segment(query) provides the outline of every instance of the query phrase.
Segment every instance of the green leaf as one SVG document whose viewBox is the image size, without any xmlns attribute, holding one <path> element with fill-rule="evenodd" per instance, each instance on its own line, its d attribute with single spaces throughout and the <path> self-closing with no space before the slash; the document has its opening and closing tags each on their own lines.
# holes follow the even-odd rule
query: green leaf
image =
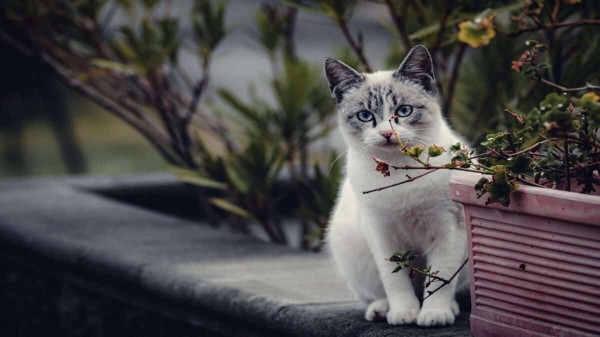
<svg viewBox="0 0 600 337">
<path fill-rule="evenodd" d="M 459 151 L 462 149 L 462 144 L 459 142 L 457 142 L 457 143 L 453 145 L 450 147 L 450 151 L 454 152 Z"/>
<path fill-rule="evenodd" d="M 481 145 L 490 148 L 502 147 L 503 143 L 503 142 L 509 134 L 509 132 L 507 131 L 500 131 L 502 132 L 493 133 L 486 135 L 486 141 L 482 142 Z"/>
<path fill-rule="evenodd" d="M 414 251 L 414 249 L 409 249 L 407 250 L 403 252 L 402 251 L 402 255 L 403 257 L 408 259 L 409 256 L 413 255 Z"/>
<path fill-rule="evenodd" d="M 219 1 L 215 4 L 208 0 L 196 0 L 192 13 L 192 24 L 196 38 L 196 42 L 203 57 L 211 53 L 219 44 L 225 36 L 227 32 L 226 32 L 224 19 L 225 9 L 226 6 L 224 1 Z"/>
<path fill-rule="evenodd" d="M 398 265 L 392 272 L 392 273 L 396 273 L 403 269 L 403 266 L 402 265 Z"/>
<path fill-rule="evenodd" d="M 389 259 L 389 261 L 394 262 L 404 262 L 404 258 L 402 256 L 400 252 L 398 253 L 394 253 Z"/>
<path fill-rule="evenodd" d="M 489 183 L 489 179 L 482 177 L 476 184 L 474 187 L 476 191 L 477 198 L 479 198 L 484 195 L 487 191 L 486 192 L 486 188 Z"/>
<path fill-rule="evenodd" d="M 323 10 L 317 7 L 313 7 L 294 0 L 279 0 L 280 2 L 289 7 L 296 8 L 304 11 L 311 12 L 317 14 L 323 14 Z"/>
<path fill-rule="evenodd" d="M 435 34 L 439 31 L 440 27 L 439 22 L 436 22 L 435 24 L 425 27 L 409 35 L 409 40 L 421 40 L 431 35 Z M 522 5 L 520 2 L 519 2 L 505 6 L 486 10 L 489 12 L 500 13 L 509 12 L 520 9 Z M 460 14 L 462 15 L 457 15 L 457 17 L 447 22 L 446 27 L 450 27 L 454 26 L 465 19 L 470 18 L 470 15 Z"/>
<path fill-rule="evenodd" d="M 225 199 L 219 198 L 210 198 L 209 203 L 228 212 L 239 216 L 245 218 L 252 219 L 254 218 L 251 213 L 244 209 L 240 207 Z"/>
<path fill-rule="evenodd" d="M 491 167 L 494 173 L 492 177 L 492 181 L 485 185 L 485 190 L 491 195 L 486 203 L 487 204 L 496 203 L 500 203 L 504 206 L 510 206 L 510 196 L 513 191 L 516 190 L 517 186 L 510 178 L 507 169 L 504 165 L 498 165 Z"/>
<path fill-rule="evenodd" d="M 143 70 L 138 67 L 133 66 L 124 64 L 119 62 L 112 61 L 104 59 L 91 59 L 90 64 L 98 68 L 111 70 L 116 73 L 123 74 L 141 74 Z"/>
<path fill-rule="evenodd" d="M 213 180 L 204 176 L 199 172 L 185 168 L 173 166 L 169 166 L 170 170 L 174 173 L 179 180 L 184 182 L 203 187 L 223 190 L 227 189 L 227 185 L 223 183 Z"/>
<path fill-rule="evenodd" d="M 423 152 L 424 151 L 424 147 L 422 146 L 414 146 L 405 150 L 405 153 L 409 156 L 413 158 L 418 158 Z"/>
<path fill-rule="evenodd" d="M 510 167 L 513 172 L 522 174 L 531 172 L 531 166 L 530 168 L 531 160 L 524 155 L 520 155 L 522 156 L 518 156 L 511 161 L 510 166 Z"/>
<path fill-rule="evenodd" d="M 221 98 L 229 105 L 233 108 L 241 115 L 245 118 L 252 122 L 256 125 L 264 125 L 265 121 L 260 113 L 255 109 L 239 100 L 233 93 L 225 89 L 220 89 L 218 92 Z"/>
<path fill-rule="evenodd" d="M 249 192 L 250 187 L 248 182 L 241 177 L 239 173 L 236 169 L 235 165 L 231 164 L 225 166 L 227 179 L 237 191 L 245 194 Z"/>
</svg>

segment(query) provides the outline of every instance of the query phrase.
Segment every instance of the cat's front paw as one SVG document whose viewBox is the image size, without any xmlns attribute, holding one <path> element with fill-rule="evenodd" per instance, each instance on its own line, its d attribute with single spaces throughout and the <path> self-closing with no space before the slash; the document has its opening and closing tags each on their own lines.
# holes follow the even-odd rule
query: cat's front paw
<svg viewBox="0 0 600 337">
<path fill-rule="evenodd" d="M 388 300 L 384 298 L 385 299 L 379 299 L 370 303 L 367 308 L 365 315 L 366 320 L 371 321 L 381 319 L 385 319 L 387 314 L 389 310 L 389 305 Z"/>
<path fill-rule="evenodd" d="M 422 309 L 419 314 L 417 318 L 417 324 L 420 326 L 437 326 L 450 325 L 454 323 L 456 315 L 458 312 L 458 307 L 454 308 L 436 309 Z"/>
<path fill-rule="evenodd" d="M 387 320 L 388 324 L 395 325 L 405 325 L 410 324 L 415 322 L 419 313 L 419 305 L 415 306 L 410 306 L 392 309 L 388 311 L 387 316 Z"/>
</svg>

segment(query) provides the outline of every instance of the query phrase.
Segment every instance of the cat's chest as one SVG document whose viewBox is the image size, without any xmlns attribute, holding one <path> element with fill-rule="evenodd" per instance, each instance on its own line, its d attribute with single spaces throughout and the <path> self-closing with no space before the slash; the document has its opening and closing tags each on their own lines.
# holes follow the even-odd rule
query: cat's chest
<svg viewBox="0 0 600 337">
<path fill-rule="evenodd" d="M 400 207 L 385 209 L 369 207 L 364 204 L 359 214 L 365 215 L 361 219 L 361 224 L 363 231 L 376 232 L 376 240 L 389 240 L 397 245 L 403 246 L 407 244 L 412 248 L 423 251 L 430 245 L 438 231 L 434 222 L 429 220 L 436 215 L 432 211 L 434 205 L 430 204 L 421 204 L 406 208 Z"/>
<path fill-rule="evenodd" d="M 400 213 L 410 211 L 416 208 L 419 208 L 426 204 L 430 204 L 436 200 L 441 200 L 448 197 L 449 189 L 448 185 L 449 177 L 449 172 L 435 172 L 414 181 L 408 181 L 411 180 L 407 175 L 411 175 L 415 176 L 423 172 L 394 171 L 392 168 L 391 175 L 386 177 L 379 172 L 375 171 L 375 163 L 372 165 L 365 164 L 364 162 L 356 163 L 349 162 L 347 170 L 348 174 L 348 178 L 355 192 L 358 203 L 367 207 L 374 208 L 387 213 Z"/>
</svg>

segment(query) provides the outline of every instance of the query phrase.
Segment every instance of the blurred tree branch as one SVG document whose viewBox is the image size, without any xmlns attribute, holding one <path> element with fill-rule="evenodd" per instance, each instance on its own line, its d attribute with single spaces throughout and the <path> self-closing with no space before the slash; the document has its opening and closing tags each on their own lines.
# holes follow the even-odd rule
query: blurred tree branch
<svg viewBox="0 0 600 337">
<path fill-rule="evenodd" d="M 537 31 L 541 30 L 545 30 L 549 31 L 564 28 L 572 28 L 585 26 L 589 26 L 600 25 L 600 19 L 582 19 L 578 21 L 562 22 L 543 24 L 538 22 L 538 25 L 526 28 L 522 28 L 512 32 L 508 32 L 506 36 L 512 37 L 516 37 L 521 35 L 525 33 Z"/>
<path fill-rule="evenodd" d="M 444 117 L 448 118 L 452 109 L 452 104 L 454 97 L 457 82 L 459 78 L 460 68 L 467 48 L 467 44 L 463 44 L 458 47 L 458 51 L 455 55 L 450 77 L 448 81 L 447 88 L 445 96 L 443 100 L 443 110 L 442 110 Z"/>
<path fill-rule="evenodd" d="M 48 54 L 42 51 L 35 52 L 13 38 L 4 32 L 0 30 L 0 38 L 5 42 L 21 52 L 28 57 L 34 57 L 36 53 L 41 62 L 48 66 L 63 83 L 98 104 L 124 121 L 139 132 L 158 149 L 168 162 L 174 164 L 178 163 L 176 158 L 169 149 L 170 138 L 144 118 L 142 112 L 136 107 L 126 102 L 126 100 L 116 101 L 100 93 L 97 89 L 85 84 L 81 81 L 64 66 L 58 62 Z"/>
<path fill-rule="evenodd" d="M 224 4 L 213 6 L 210 1 L 196 0 L 192 15 L 196 36 L 195 41 L 200 52 L 202 76 L 194 86 L 189 96 L 173 86 L 166 73 L 170 69 L 177 69 L 177 56 L 180 44 L 177 21 L 171 18 L 150 15 L 157 2 L 149 2 L 137 29 L 129 25 L 121 26 L 119 38 L 109 39 L 102 34 L 106 26 L 119 9 L 126 1 L 109 1 L 106 14 L 99 18 L 104 2 L 84 1 L 76 3 L 62 0 L 56 0 L 43 4 L 27 1 L 6 5 L 4 14 L 0 16 L 1 33 L 0 38 L 24 54 L 37 59 L 50 68 L 63 83 L 95 102 L 127 123 L 143 135 L 162 155 L 171 164 L 197 169 L 199 164 L 195 155 L 197 148 L 189 125 L 199 112 L 199 102 L 208 85 L 211 54 L 225 35 L 224 24 Z M 202 116 L 209 121 L 205 125 L 229 146 L 233 143 L 221 122 L 213 116 Z M 153 110 L 161 125 L 155 123 L 151 114 Z"/>
<path fill-rule="evenodd" d="M 364 49 L 362 33 L 359 30 L 356 41 L 350 31 L 346 19 L 342 17 L 337 17 L 336 22 L 340 28 L 345 38 L 352 49 L 355 52 L 361 63 L 364 67 L 366 72 L 373 72 L 373 68 L 371 66 L 364 53 Z"/>
<path fill-rule="evenodd" d="M 403 46 L 404 50 L 408 50 L 412 47 L 412 43 L 408 34 L 406 27 L 406 16 L 408 12 L 408 7 L 411 2 L 406 0 L 401 2 L 400 8 L 396 8 L 393 0 L 385 0 L 385 3 L 388 8 L 390 14 L 393 22 L 397 30 Z"/>
</svg>

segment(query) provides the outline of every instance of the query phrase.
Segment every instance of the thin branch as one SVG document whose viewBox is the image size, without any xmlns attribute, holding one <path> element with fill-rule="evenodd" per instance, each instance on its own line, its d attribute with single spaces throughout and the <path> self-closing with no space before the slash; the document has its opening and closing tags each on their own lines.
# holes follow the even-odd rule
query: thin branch
<svg viewBox="0 0 600 337">
<path fill-rule="evenodd" d="M 239 150 L 237 144 L 230 138 L 230 134 L 228 129 L 224 121 L 219 116 L 214 114 L 210 114 L 205 111 L 202 111 L 202 107 L 200 105 L 194 114 L 198 114 L 206 117 L 206 121 L 201 124 L 195 126 L 201 129 L 207 130 L 216 136 L 222 139 L 228 152 L 236 152 Z M 192 98 L 179 92 L 174 92 L 175 97 L 179 103 L 185 106 L 189 106 L 190 102 Z M 212 118 L 207 118 L 210 116 Z M 192 120 L 189 122 L 192 123 Z"/>
<path fill-rule="evenodd" d="M 295 31 L 298 11 L 297 8 L 292 7 L 288 7 L 288 9 L 285 15 L 285 21 L 287 24 L 283 33 L 284 37 L 285 45 L 284 45 L 286 56 L 293 61 L 297 60 L 296 48 L 294 38 Z"/>
<path fill-rule="evenodd" d="M 516 177 L 517 180 L 522 183 L 526 185 L 543 188 L 547 188 L 549 187 L 541 184 L 539 184 L 535 183 L 520 177 Z"/>
<path fill-rule="evenodd" d="M 510 156 L 516 156 L 530 151 L 540 146 L 541 145 L 550 141 L 550 139 L 545 139 L 545 140 L 538 142 L 523 150 L 507 154 Z"/>
<path fill-rule="evenodd" d="M 582 166 L 578 168 L 581 169 L 585 169 L 593 166 L 600 165 L 600 161 L 596 161 L 598 162 L 593 162 Z"/>
<path fill-rule="evenodd" d="M 367 194 L 383 190 L 410 182 L 432 173 L 438 170 L 454 170 L 482 174 L 491 174 L 488 168 L 479 164 L 477 165 L 485 170 L 481 170 L 469 168 L 445 166 L 433 166 L 423 163 L 423 166 L 408 166 L 410 165 L 400 166 L 390 165 L 385 163 L 396 170 L 428 170 L 425 172 L 413 177 L 407 175 L 408 179 L 400 182 L 366 191 L 361 192 Z M 491 150 L 483 154 L 470 157 L 469 159 L 476 159 L 474 158 L 489 156 L 490 154 L 494 154 L 499 157 L 506 158 L 527 152 L 549 141 L 548 139 L 535 144 L 523 150 L 513 153 L 506 154 Z M 517 176 L 515 179 L 525 184 L 538 187 L 547 187 L 524 179 Z"/>
<path fill-rule="evenodd" d="M 152 97 L 152 101 L 156 109 L 156 111 L 169 135 L 173 140 L 174 144 L 174 148 L 183 158 L 185 151 L 180 136 L 177 131 L 175 118 L 167 104 L 165 97 L 159 93 L 165 92 L 161 81 L 156 73 L 149 73 L 148 76 L 150 84 L 153 90 Z"/>
<path fill-rule="evenodd" d="M 393 22 L 398 32 L 403 45 L 404 49 L 407 50 L 411 47 L 411 43 L 409 35 L 406 29 L 405 20 L 409 1 L 406 0 L 402 2 L 403 5 L 398 14 L 398 12 L 394 5 L 394 2 L 391 0 L 385 0 L 385 3 L 389 10 L 388 11 L 390 14 Z"/>
<path fill-rule="evenodd" d="M 419 169 L 424 170 L 443 169 L 452 170 L 456 170 L 468 172 L 479 173 L 481 174 L 482 172 L 478 170 L 466 168 L 458 167 L 436 166 L 426 165 L 428 166 L 397 166 L 391 165 L 389 166 L 397 170 L 415 170 Z M 418 177 L 414 177 L 415 180 Z"/>
<path fill-rule="evenodd" d="M 180 77 L 182 81 L 189 90 L 192 91 L 194 90 L 194 85 L 192 79 L 185 72 L 178 63 L 177 65 L 174 66 L 174 68 L 176 75 Z"/>
<path fill-rule="evenodd" d="M 339 17 L 336 21 L 348 43 L 355 53 L 365 68 L 366 72 L 373 72 L 373 70 L 365 56 L 362 43 L 356 41 L 353 37 L 349 29 L 347 22 L 343 17 Z"/>
<path fill-rule="evenodd" d="M 92 101 L 96 103 L 123 120 L 143 135 L 150 143 L 154 145 L 168 162 L 173 164 L 180 163 L 181 160 L 174 157 L 169 148 L 165 144 L 172 144 L 172 141 L 159 133 L 150 129 L 150 125 L 145 123 L 141 123 L 139 119 L 130 115 L 127 111 L 120 107 L 118 103 L 106 97 L 101 93 L 84 84 L 69 74 L 67 70 L 52 60 L 46 55 L 42 55 L 42 59 L 44 63 L 52 68 L 57 75 L 67 86 L 85 96 Z"/>
<path fill-rule="evenodd" d="M 162 134 L 160 130 L 149 124 L 135 116 L 142 113 L 138 111 L 130 111 L 127 109 L 134 109 L 134 105 L 127 105 L 125 109 L 123 103 L 112 99 L 104 95 L 96 89 L 86 84 L 79 80 L 62 65 L 52 58 L 49 54 L 43 53 L 37 54 L 21 43 L 9 35 L 0 30 L 0 38 L 8 44 L 26 56 L 38 59 L 44 64 L 53 70 L 54 74 L 66 85 L 117 116 L 143 135 L 161 154 L 169 163 L 174 164 L 182 163 L 180 158 L 172 152 L 169 145 L 173 145 L 172 140 Z"/>
<path fill-rule="evenodd" d="M 210 55 L 205 55 L 202 64 L 202 77 L 194 86 L 191 100 L 188 107 L 187 111 L 183 117 L 184 123 L 188 124 L 192 118 L 196 110 L 201 97 L 205 90 L 209 80 L 209 73 Z"/>
<path fill-rule="evenodd" d="M 579 21 L 563 22 L 547 24 L 541 24 L 531 27 L 523 28 L 516 31 L 507 33 L 507 36 L 511 37 L 515 37 L 525 33 L 541 30 L 546 30 L 550 31 L 562 28 L 569 28 L 585 26 L 600 25 L 600 19 L 583 19 Z"/>
<path fill-rule="evenodd" d="M 443 287 L 452 282 L 453 279 L 457 277 L 459 273 L 465 266 L 468 262 L 468 258 L 467 258 L 449 279 L 437 278 L 444 283 L 435 289 L 431 291 L 428 291 L 428 295 L 422 300 L 424 301 L 435 293 Z"/>
<path fill-rule="evenodd" d="M 435 58 L 437 53 L 442 43 L 446 25 L 448 18 L 452 12 L 453 0 L 444 1 L 445 5 L 443 13 L 441 19 L 439 23 L 439 29 L 435 39 L 434 43 L 430 49 L 432 56 Z"/>
<path fill-rule="evenodd" d="M 582 87 L 568 88 L 555 83 L 540 77 L 540 81 L 543 83 L 558 89 L 564 92 L 584 91 L 585 90 L 600 90 L 600 85 L 593 85 L 589 83 L 586 83 L 586 85 Z"/>
<path fill-rule="evenodd" d="M 418 175 L 414 177 L 411 177 L 407 175 L 408 179 L 394 184 L 378 188 L 371 190 L 361 192 L 364 194 L 367 194 L 387 189 L 393 187 L 401 185 L 415 180 L 432 173 L 436 171 L 441 168 L 435 168 Z"/>
<path fill-rule="evenodd" d="M 112 0 L 109 8 L 106 14 L 100 23 L 99 31 L 101 34 L 105 32 L 117 11 L 118 9 L 118 5 L 116 0 Z"/>
<path fill-rule="evenodd" d="M 559 0 L 555 0 L 554 7 L 551 14 L 551 20 L 554 25 L 557 21 L 558 14 L 560 6 L 561 1 Z"/>
<path fill-rule="evenodd" d="M 454 94 L 457 82 L 462 61 L 467 48 L 467 44 L 461 44 L 457 53 L 455 57 L 451 75 L 448 84 L 446 97 L 444 99 L 443 107 L 443 111 L 444 117 L 448 118 L 452 107 L 453 99 Z"/>
<path fill-rule="evenodd" d="M 571 191 L 570 179 L 569 162 L 569 154 L 568 141 L 565 137 L 564 144 L 564 155 L 563 159 L 564 163 L 564 168 L 566 183 L 565 190 L 567 191 Z"/>
</svg>

